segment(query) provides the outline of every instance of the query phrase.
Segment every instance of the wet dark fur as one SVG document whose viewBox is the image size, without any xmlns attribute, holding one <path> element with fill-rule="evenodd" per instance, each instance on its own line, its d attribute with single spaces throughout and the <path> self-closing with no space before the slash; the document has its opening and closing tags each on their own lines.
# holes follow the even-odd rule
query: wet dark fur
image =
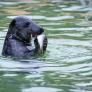
<svg viewBox="0 0 92 92">
<path fill-rule="evenodd" d="M 33 36 L 41 34 L 44 32 L 43 28 L 42 28 L 35 23 L 30 19 L 26 17 L 17 17 L 13 19 L 10 24 L 9 27 L 4 43 L 2 54 L 2 55 L 7 56 L 21 57 L 32 56 L 33 56 L 37 53 L 38 49 L 37 45 L 38 45 L 37 40 L 36 38 L 34 42 L 35 44 L 35 48 L 31 50 L 28 49 L 27 46 L 31 46 L 31 42 L 30 44 L 31 39 L 31 35 Z M 44 52 L 46 50 L 47 44 L 46 45 L 44 48 Z"/>
</svg>

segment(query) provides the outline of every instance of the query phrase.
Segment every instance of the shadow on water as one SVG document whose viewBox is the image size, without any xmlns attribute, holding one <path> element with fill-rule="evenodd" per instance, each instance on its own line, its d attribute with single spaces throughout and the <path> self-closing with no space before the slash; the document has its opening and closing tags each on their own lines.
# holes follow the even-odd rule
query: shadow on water
<svg viewBox="0 0 92 92">
<path fill-rule="evenodd" d="M 6 0 L 0 0 L 0 48 L 0 53 L 1 53 L 3 45 L 3 44 L 9 23 L 10 23 L 11 19 L 19 15 L 24 15 L 28 17 L 30 17 L 45 29 L 49 42 L 48 41 L 48 46 L 46 54 L 44 56 L 32 59 L 33 58 L 27 59 L 17 59 L 7 58 L 0 56 L 0 92 L 52 92 L 92 92 L 92 77 L 91 79 L 92 73 L 92 62 L 91 64 L 92 58 L 92 7 L 92 1 L 90 0 L 26 0 L 28 1 L 22 0 L 17 0 L 20 2 L 14 2 L 14 0 L 9 0 L 9 2 Z"/>
</svg>

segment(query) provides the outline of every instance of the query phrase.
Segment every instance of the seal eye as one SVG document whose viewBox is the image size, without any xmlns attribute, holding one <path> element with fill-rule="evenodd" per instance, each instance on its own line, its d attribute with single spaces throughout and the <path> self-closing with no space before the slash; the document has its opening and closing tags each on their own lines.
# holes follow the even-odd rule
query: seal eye
<svg viewBox="0 0 92 92">
<path fill-rule="evenodd" d="M 30 24 L 30 22 L 26 22 L 24 25 L 25 28 L 29 26 Z"/>
</svg>

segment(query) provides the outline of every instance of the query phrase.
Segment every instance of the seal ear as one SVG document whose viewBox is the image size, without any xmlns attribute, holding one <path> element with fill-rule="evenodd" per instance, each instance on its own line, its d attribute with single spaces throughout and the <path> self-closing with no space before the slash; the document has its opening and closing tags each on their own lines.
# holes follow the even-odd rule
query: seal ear
<svg viewBox="0 0 92 92">
<path fill-rule="evenodd" d="M 13 19 L 9 26 L 10 27 L 14 27 L 16 23 L 16 21 L 17 20 Z"/>
<path fill-rule="evenodd" d="M 12 29 L 14 28 L 16 24 L 16 20 L 14 18 L 9 25 L 8 32 L 7 31 L 7 36 L 9 36 L 9 35 L 14 33 L 15 30 Z"/>
</svg>

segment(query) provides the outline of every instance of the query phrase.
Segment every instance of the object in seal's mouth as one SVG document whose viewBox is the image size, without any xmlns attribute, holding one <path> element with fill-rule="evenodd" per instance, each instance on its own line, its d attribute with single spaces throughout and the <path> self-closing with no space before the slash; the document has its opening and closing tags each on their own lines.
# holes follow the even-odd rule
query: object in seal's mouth
<svg viewBox="0 0 92 92">
<path fill-rule="evenodd" d="M 36 50 L 37 50 L 39 54 L 43 54 L 46 50 L 47 46 L 47 42 L 48 43 L 46 35 L 44 33 L 42 34 L 37 36 L 34 42 L 35 42 Z"/>
</svg>

